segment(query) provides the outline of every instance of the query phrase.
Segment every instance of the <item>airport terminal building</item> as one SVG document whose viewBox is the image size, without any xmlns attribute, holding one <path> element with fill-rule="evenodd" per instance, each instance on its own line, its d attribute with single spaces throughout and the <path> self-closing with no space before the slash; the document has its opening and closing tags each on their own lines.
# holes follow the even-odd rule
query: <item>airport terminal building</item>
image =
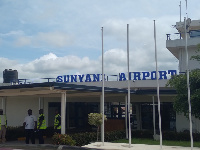
<svg viewBox="0 0 200 150">
<path fill-rule="evenodd" d="M 19 80 L 16 70 L 5 70 L 5 82 L 0 85 L 0 95 L 1 99 L 0 108 L 2 107 L 7 116 L 8 122 L 8 126 L 22 126 L 25 116 L 27 116 L 27 110 L 32 108 L 34 116 L 39 117 L 38 109 L 42 108 L 44 109 L 44 113 L 48 127 L 53 126 L 54 118 L 54 113 L 56 109 L 61 110 L 62 123 L 62 127 L 67 129 L 78 128 L 84 129 L 89 127 L 88 120 L 88 114 L 92 112 L 100 112 L 100 106 L 104 105 L 105 114 L 108 119 L 105 130 L 109 129 L 109 124 L 111 124 L 113 128 L 120 129 L 125 128 L 125 115 L 126 107 L 125 103 L 127 99 L 127 74 L 121 73 L 115 76 L 116 80 L 112 81 L 109 81 L 109 76 L 106 76 L 105 85 L 105 103 L 101 105 L 102 91 L 102 74 L 68 75 L 55 77 L 55 79 L 49 78 L 44 78 L 44 83 L 29 83 L 25 80 Z M 131 104 L 131 117 L 132 129 L 138 130 L 147 129 L 153 130 L 153 118 L 155 115 L 155 127 L 158 129 L 157 92 L 156 71 L 150 72 L 129 72 L 130 80 L 131 94 L 130 98 Z M 173 99 L 176 94 L 175 90 L 169 87 L 166 87 L 166 83 L 172 75 L 179 74 L 176 70 L 168 70 L 164 71 L 159 71 L 159 79 L 162 123 L 162 130 L 182 131 L 189 130 L 189 120 L 182 114 L 176 113 L 173 109 Z M 183 22 L 177 22 L 176 27 L 180 35 L 180 38 L 174 40 L 170 39 L 170 34 L 167 34 L 166 48 L 179 60 L 179 72 L 185 72 L 185 60 L 186 58 L 183 26 Z M 189 57 L 196 55 L 197 45 L 200 44 L 200 20 L 192 20 L 189 28 L 188 49 Z M 200 132 L 200 120 L 193 118 L 193 132 Z M 189 70 L 199 68 L 199 62 L 193 60 L 189 60 Z M 10 75 L 11 83 L 7 83 L 6 74 Z"/>
</svg>

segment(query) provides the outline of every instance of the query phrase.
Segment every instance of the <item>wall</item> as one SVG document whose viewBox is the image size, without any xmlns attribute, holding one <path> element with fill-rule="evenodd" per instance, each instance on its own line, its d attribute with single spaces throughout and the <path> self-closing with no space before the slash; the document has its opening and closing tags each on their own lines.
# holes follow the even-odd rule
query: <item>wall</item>
<svg viewBox="0 0 200 150">
<path fill-rule="evenodd" d="M 27 109 L 32 109 L 33 113 L 36 117 L 37 119 L 39 116 L 39 97 L 29 96 L 26 96 L 22 97 L 7 97 L 6 102 L 6 113 L 8 122 L 8 126 L 22 126 L 24 121 L 24 118 L 28 115 L 27 111 L 29 110 Z M 51 102 L 60 102 L 60 98 L 55 97 L 53 98 L 44 98 L 44 112 L 45 118 L 47 122 L 47 126 L 48 124 L 48 103 Z M 2 104 L 3 103 L 0 103 L 0 108 Z M 53 118 L 54 120 L 54 115 Z"/>
<path fill-rule="evenodd" d="M 188 59 L 189 63 L 188 63 L 190 70 L 199 68 L 199 64 L 200 62 L 196 61 L 197 60 L 190 60 L 191 56 L 194 56 L 198 54 L 196 52 L 197 48 L 191 48 L 189 49 L 188 47 Z M 185 72 L 186 70 L 186 56 L 185 49 L 180 49 L 179 58 L 179 68 L 180 72 Z"/>
<path fill-rule="evenodd" d="M 39 116 L 38 112 L 39 106 L 38 99 L 33 97 L 8 97 L 6 100 L 6 113 L 8 122 L 8 126 L 22 126 L 24 121 L 24 118 L 29 114 L 27 113 L 28 109 L 32 109 L 34 115 L 37 117 Z"/>
<path fill-rule="evenodd" d="M 188 119 L 182 114 L 178 114 L 177 112 L 176 117 L 176 126 L 177 132 L 181 132 L 185 130 L 188 130 L 189 132 L 190 128 L 189 123 L 189 119 Z M 193 132 L 200 132 L 200 120 L 195 118 L 196 117 L 192 117 L 192 120 Z"/>
</svg>

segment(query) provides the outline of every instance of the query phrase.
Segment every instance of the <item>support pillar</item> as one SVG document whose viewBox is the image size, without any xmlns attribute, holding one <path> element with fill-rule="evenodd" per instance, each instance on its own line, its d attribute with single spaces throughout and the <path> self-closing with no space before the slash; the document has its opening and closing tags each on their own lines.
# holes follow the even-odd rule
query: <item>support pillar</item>
<svg viewBox="0 0 200 150">
<path fill-rule="evenodd" d="M 39 98 L 39 110 L 42 109 L 44 109 L 44 98 L 40 97 Z"/>
<path fill-rule="evenodd" d="M 65 134 L 66 120 L 66 92 L 62 92 L 64 93 L 61 93 L 61 134 Z"/>
</svg>

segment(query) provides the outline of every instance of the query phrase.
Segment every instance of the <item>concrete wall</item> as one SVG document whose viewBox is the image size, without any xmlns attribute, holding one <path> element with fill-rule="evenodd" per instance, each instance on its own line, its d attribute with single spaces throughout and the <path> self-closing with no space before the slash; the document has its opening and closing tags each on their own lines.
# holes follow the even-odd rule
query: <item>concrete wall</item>
<svg viewBox="0 0 200 150">
<path fill-rule="evenodd" d="M 198 54 L 196 52 L 197 48 L 191 48 L 191 46 L 189 50 L 188 48 L 188 59 L 189 63 L 188 63 L 190 70 L 199 68 L 200 62 L 199 62 L 195 60 L 190 60 L 191 56 L 194 56 Z M 180 49 L 179 54 L 179 68 L 180 72 L 185 72 L 186 70 L 186 56 L 185 49 Z"/>
<path fill-rule="evenodd" d="M 27 109 L 32 109 L 33 113 L 37 118 L 38 116 L 38 100 L 36 98 L 32 97 L 22 97 L 18 98 L 14 97 L 10 97 L 6 99 L 6 112 L 8 124 L 8 126 L 22 126 L 24 121 L 24 118 L 28 115 L 27 111 L 29 110 Z"/>
<path fill-rule="evenodd" d="M 190 130 L 189 119 L 186 118 L 182 113 L 180 114 L 177 113 L 176 116 L 176 126 L 177 132 L 181 132 L 185 130 L 189 130 L 188 131 Z M 200 120 L 193 117 L 192 116 L 192 120 L 193 132 L 200 132 Z"/>
<path fill-rule="evenodd" d="M 27 96 L 29 97 L 7 97 L 5 101 L 6 105 L 6 112 L 8 122 L 8 126 L 22 126 L 24 121 L 24 118 L 28 115 L 27 111 L 29 110 L 27 109 L 32 109 L 34 115 L 35 115 L 37 119 L 39 115 L 39 97 Z M 60 98 L 55 98 L 55 97 L 53 98 L 44 98 L 44 113 L 48 126 L 48 103 L 51 102 L 60 102 Z M 0 103 L 0 108 L 2 108 L 2 103 Z M 54 119 L 54 116 L 53 117 Z"/>
</svg>

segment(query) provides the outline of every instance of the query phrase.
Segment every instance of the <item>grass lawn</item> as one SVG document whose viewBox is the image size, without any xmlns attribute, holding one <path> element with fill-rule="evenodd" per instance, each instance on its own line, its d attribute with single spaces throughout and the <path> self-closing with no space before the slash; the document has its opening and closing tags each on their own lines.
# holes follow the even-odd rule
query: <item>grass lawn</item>
<svg viewBox="0 0 200 150">
<path fill-rule="evenodd" d="M 134 144 L 140 144 L 155 145 L 160 145 L 160 141 L 156 141 L 152 139 L 144 139 L 136 138 L 132 138 L 132 139 L 131 143 Z M 161 145 L 172 146 L 177 146 L 190 147 L 191 145 L 190 146 L 190 141 L 171 141 L 163 140 L 163 144 Z M 120 139 L 122 140 L 113 141 L 113 143 L 129 143 L 129 141 L 125 139 Z M 200 142 L 194 142 L 194 147 L 200 147 Z"/>
</svg>

